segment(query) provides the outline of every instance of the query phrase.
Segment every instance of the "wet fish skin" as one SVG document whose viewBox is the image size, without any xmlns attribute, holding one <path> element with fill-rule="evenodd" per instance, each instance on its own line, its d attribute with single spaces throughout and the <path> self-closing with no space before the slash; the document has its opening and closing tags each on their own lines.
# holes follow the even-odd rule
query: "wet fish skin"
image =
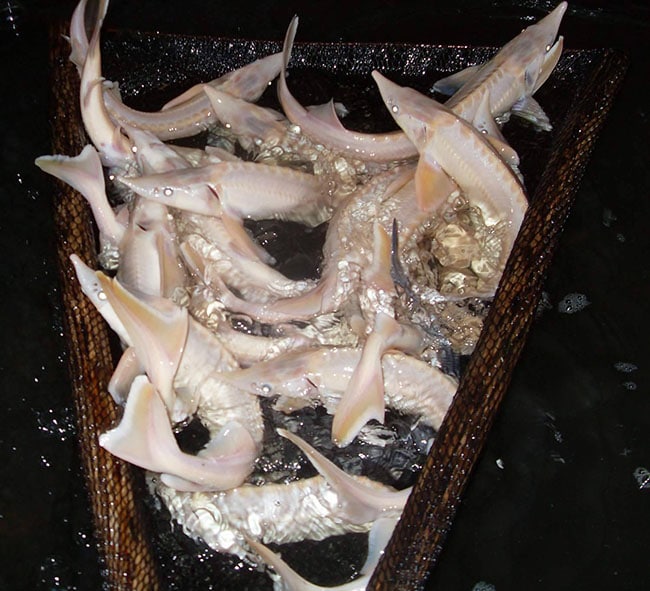
<svg viewBox="0 0 650 591">
<path fill-rule="evenodd" d="M 174 437 L 165 405 L 153 386 L 144 375 L 134 380 L 127 398 L 123 417 L 116 427 L 100 435 L 99 444 L 113 454 L 143 468 L 161 473 L 161 478 L 171 483 L 179 490 L 219 490 L 230 489 L 241 484 L 252 470 L 258 449 L 247 430 L 235 422 L 229 422 L 213 437 L 208 445 L 195 456 L 181 451 Z"/>
<path fill-rule="evenodd" d="M 298 23 L 297 15 L 291 21 L 284 40 L 283 61 L 278 83 L 278 96 L 284 112 L 289 120 L 300 128 L 302 133 L 327 146 L 333 147 L 342 153 L 355 158 L 376 162 L 396 162 L 415 157 L 417 153 L 409 139 L 400 132 L 391 132 L 380 134 L 366 134 L 346 129 L 338 119 L 332 102 L 308 110 L 298 103 L 290 93 L 286 80 L 286 72 Z"/>
<path fill-rule="evenodd" d="M 203 85 L 199 85 L 196 89 L 190 89 L 189 95 L 181 95 L 181 99 L 161 111 L 149 112 L 135 110 L 124 104 L 117 93 L 109 88 L 104 91 L 104 100 L 107 109 L 114 121 L 118 124 L 147 130 L 153 133 L 161 140 L 171 140 L 195 135 L 209 128 L 216 121 L 209 98 L 203 91 Z M 254 101 L 264 92 L 272 80 L 277 76 L 280 69 L 282 58 L 281 54 L 274 54 L 260 59 L 234 72 L 229 73 L 207 84 L 213 87 L 232 94 L 245 100 Z"/>
<path fill-rule="evenodd" d="M 561 37 L 556 40 L 562 18 L 567 8 L 567 2 L 560 2 L 555 9 L 538 22 L 526 28 L 517 36 L 501 48 L 495 56 L 484 64 L 455 74 L 440 80 L 434 84 L 432 90 L 448 94 L 455 92 L 445 105 L 460 116 L 470 121 L 476 116 L 481 101 L 487 94 L 490 114 L 494 118 L 500 118 L 512 110 L 516 113 L 527 112 L 536 112 L 535 121 L 543 130 L 551 130 L 550 122 L 532 96 L 548 78 L 558 61 L 562 50 L 563 41 Z"/>
<path fill-rule="evenodd" d="M 100 9 L 81 70 L 80 91 L 80 107 L 83 124 L 92 142 L 100 154 L 102 162 L 105 166 L 123 171 L 130 172 L 137 167 L 130 142 L 121 132 L 119 127 L 112 122 L 106 108 L 103 96 L 103 87 L 104 81 L 101 70 L 100 31 L 103 20 L 102 12 Z"/>
<path fill-rule="evenodd" d="M 416 176 L 418 200 L 425 207 L 438 208 L 449 198 L 447 184 L 440 192 L 440 179 L 452 178 L 469 202 L 481 209 L 486 226 L 502 225 L 504 230 L 498 268 L 494 270 L 493 277 L 480 295 L 491 296 L 495 290 L 528 206 L 528 202 L 523 186 L 510 167 L 484 136 L 470 124 L 445 106 L 413 89 L 399 86 L 375 71 L 373 75 L 387 107 L 397 122 L 418 148 L 420 155 Z"/>
<path fill-rule="evenodd" d="M 217 552 L 226 552 L 243 557 L 250 556 L 246 538 L 268 543 L 288 543 L 307 539 L 321 540 L 331 536 L 352 532 L 368 532 L 373 524 L 369 522 L 358 524 L 350 520 L 347 503 L 344 497 L 336 492 L 325 477 L 319 476 L 281 484 L 266 484 L 260 487 L 246 484 L 230 490 L 216 493 L 200 492 L 180 492 L 167 487 L 154 476 L 149 478 L 150 488 L 158 494 L 170 511 L 172 519 L 180 523 L 185 533 L 193 539 L 199 538 Z M 353 478 L 365 486 L 386 492 L 389 488 L 362 476 Z M 386 517 L 396 516 L 400 511 L 386 511 Z"/>
<path fill-rule="evenodd" d="M 238 162 L 222 162 L 198 168 L 186 168 L 158 174 L 136 177 L 121 176 L 116 179 L 141 196 L 156 200 L 167 205 L 205 215 L 220 215 L 223 210 L 237 218 L 263 219 L 274 218 L 300 222 L 313 227 L 328 219 L 331 214 L 329 196 L 322 180 L 313 175 L 285 167 L 270 166 L 253 162 L 242 161 Z M 207 187 L 212 191 L 212 199 L 200 192 Z"/>
<path fill-rule="evenodd" d="M 243 390 L 262 396 L 277 396 L 288 399 L 305 399 L 323 404 L 330 414 L 334 414 L 343 393 L 347 388 L 361 357 L 361 349 L 357 347 L 321 347 L 314 349 L 290 352 L 251 367 L 223 374 L 222 378 Z M 399 352 L 389 352 L 382 355 L 381 362 L 386 405 L 403 413 L 421 417 L 422 422 L 437 429 L 440 425 L 457 387 L 457 382 L 437 369 L 415 358 Z"/>
</svg>

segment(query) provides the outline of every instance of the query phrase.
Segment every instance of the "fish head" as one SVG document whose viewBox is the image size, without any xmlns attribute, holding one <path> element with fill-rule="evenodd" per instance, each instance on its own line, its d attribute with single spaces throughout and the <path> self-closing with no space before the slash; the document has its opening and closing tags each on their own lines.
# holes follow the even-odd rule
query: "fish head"
<svg viewBox="0 0 650 591">
<path fill-rule="evenodd" d="M 402 87 L 386 78 L 377 71 L 373 71 L 372 75 L 377 85 L 386 106 L 397 123 L 421 153 L 431 136 L 431 131 L 436 120 L 441 113 L 448 111 L 445 107 L 433 99 L 409 87 Z"/>
<path fill-rule="evenodd" d="M 562 2 L 545 17 L 538 22 L 526 28 L 514 39 L 503 48 L 503 52 L 511 55 L 515 58 L 510 61 L 511 67 L 520 69 L 523 65 L 524 86 L 527 94 L 532 94 L 544 83 L 559 60 L 562 49 L 562 38 L 558 38 L 558 33 L 561 22 L 567 7 L 567 2 Z"/>
</svg>

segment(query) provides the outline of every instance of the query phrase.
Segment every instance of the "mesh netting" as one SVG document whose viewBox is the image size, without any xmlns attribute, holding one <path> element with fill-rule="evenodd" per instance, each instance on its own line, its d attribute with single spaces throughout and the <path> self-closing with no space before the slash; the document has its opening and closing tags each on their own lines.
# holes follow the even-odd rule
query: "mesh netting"
<svg viewBox="0 0 650 591">
<path fill-rule="evenodd" d="M 506 130 L 508 138 L 519 153 L 531 203 L 476 348 L 463 373 L 460 386 L 394 534 L 368 588 L 373 589 L 421 589 L 443 545 L 467 482 L 484 444 L 530 328 L 548 266 L 593 146 L 624 74 L 627 58 L 610 50 L 566 52 L 555 72 L 537 96 L 555 125 L 552 133 L 544 135 L 522 125 Z M 180 560 L 162 560 L 145 505 L 142 473 L 98 447 L 98 435 L 114 425 L 121 412 L 105 390 L 115 364 L 108 327 L 79 288 L 69 257 L 73 252 L 92 264 L 97 258 L 91 211 L 80 195 L 57 181 L 55 207 L 71 379 L 76 408 L 79 439 L 107 588 L 117 589 L 195 588 L 189 580 L 173 583 L 173 577 L 187 575 L 177 569 Z M 297 44 L 294 51 L 295 71 L 327 71 L 327 75 L 307 77 L 311 86 L 301 98 L 310 97 L 360 103 L 372 120 L 391 124 L 378 98 L 373 98 L 367 74 L 375 67 L 399 82 L 426 91 L 439 74 L 482 62 L 496 51 L 489 48 L 451 48 L 417 45 Z M 107 78 L 119 81 L 124 96 L 133 95 L 133 105 L 142 107 L 156 88 L 166 88 L 156 99 L 160 104 L 180 89 L 279 50 L 279 43 L 245 42 L 128 33 L 112 35 L 104 45 L 104 67 Z M 69 48 L 58 29 L 52 34 L 53 152 L 76 156 L 87 142 L 78 109 L 78 75 L 68 60 Z M 220 574 L 210 565 L 215 580 L 208 588 L 222 588 Z M 235 580 L 232 589 L 249 588 Z M 363 117 L 355 127 L 363 128 Z"/>
</svg>

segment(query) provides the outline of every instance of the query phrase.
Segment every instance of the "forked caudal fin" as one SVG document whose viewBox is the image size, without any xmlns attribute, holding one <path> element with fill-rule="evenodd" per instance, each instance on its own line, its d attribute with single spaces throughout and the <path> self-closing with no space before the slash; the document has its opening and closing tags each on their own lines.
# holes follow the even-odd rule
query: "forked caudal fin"
<svg viewBox="0 0 650 591">
<path fill-rule="evenodd" d="M 277 429 L 278 433 L 296 445 L 307 457 L 314 466 L 341 498 L 341 503 L 345 506 L 346 518 L 352 523 L 361 524 L 373 521 L 384 515 L 400 514 L 411 492 L 410 488 L 399 491 L 377 484 L 372 486 L 349 475 L 335 465 L 298 436 L 283 429 Z"/>
<path fill-rule="evenodd" d="M 361 577 L 347 583 L 332 587 L 325 587 L 313 584 L 306 580 L 288 565 L 279 554 L 273 552 L 264 545 L 247 537 L 247 542 L 266 564 L 275 570 L 277 577 L 274 587 L 275 591 L 365 591 L 370 580 L 372 573 L 392 535 L 398 518 L 380 518 L 374 524 L 369 534 L 367 559 L 360 570 Z"/>
<path fill-rule="evenodd" d="M 182 452 L 175 440 L 165 406 L 152 385 L 145 376 L 139 376 L 134 380 L 127 399 L 123 417 L 117 427 L 99 436 L 100 445 L 114 455 L 148 470 L 161 473 L 163 481 L 180 490 L 226 490 L 240 485 L 251 471 L 257 452 L 257 447 L 247 430 L 238 423 L 229 423 L 221 430 L 205 450 L 194 456 Z"/>
<path fill-rule="evenodd" d="M 87 145 L 78 156 L 72 157 L 61 155 L 43 156 L 36 159 L 35 164 L 43 171 L 65 182 L 82 195 L 88 202 L 92 210 L 95 221 L 102 236 L 117 247 L 124 236 L 125 229 L 123 225 L 118 222 L 106 196 L 105 185 L 102 166 L 98 153 L 91 145 Z"/>
</svg>

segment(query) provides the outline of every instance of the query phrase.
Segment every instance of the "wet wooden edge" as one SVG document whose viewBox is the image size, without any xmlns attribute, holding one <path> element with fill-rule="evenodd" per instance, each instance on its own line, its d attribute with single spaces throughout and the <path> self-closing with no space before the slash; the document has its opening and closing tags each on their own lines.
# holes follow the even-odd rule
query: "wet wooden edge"
<svg viewBox="0 0 650 591">
<path fill-rule="evenodd" d="M 367 588 L 372 590 L 421 589 L 438 558 L 473 469 L 478 460 L 528 334 L 540 296 L 542 285 L 565 221 L 597 137 L 627 68 L 627 56 L 609 49 L 573 103 L 577 114 L 562 130 L 553 155 L 536 190 L 477 345 L 448 412 L 394 534 Z M 92 216 L 84 199 L 62 183 L 56 182 L 55 215 L 58 231 L 58 250 L 65 314 L 66 335 L 70 348 L 69 364 L 77 416 L 77 428 L 99 546 L 105 568 L 104 575 L 109 589 L 159 589 L 161 584 L 144 513 L 141 471 L 105 452 L 97 443 L 98 435 L 115 424 L 120 412 L 105 391 L 113 369 L 107 326 L 80 290 L 68 256 L 74 252 L 90 263 L 96 261 Z M 60 26 L 52 28 L 53 148 L 55 153 L 76 155 L 87 142 L 78 108 L 78 75 L 68 60 L 69 48 L 62 36 L 68 29 Z"/>
<path fill-rule="evenodd" d="M 64 327 L 68 351 L 67 358 L 76 417 L 77 437 L 81 452 L 82 467 L 86 482 L 104 581 L 104 588 L 114 591 L 155 591 L 161 587 L 156 563 L 153 556 L 146 513 L 143 506 L 144 485 L 142 471 L 113 456 L 99 446 L 98 436 L 115 425 L 121 413 L 106 389 L 114 368 L 107 325 L 86 296 L 81 291 L 69 256 L 74 253 L 93 268 L 97 265 L 92 216 L 89 206 L 81 195 L 62 182 L 54 180 L 54 215 L 57 234 L 57 256 L 63 303 Z M 70 49 L 63 36 L 69 29 L 69 24 L 53 25 L 50 31 L 50 55 L 52 102 L 51 106 L 52 146 L 54 154 L 77 155 L 89 141 L 84 132 L 79 109 L 79 79 L 76 69 L 68 60 Z"/>
<path fill-rule="evenodd" d="M 435 566 L 473 470 L 480 456 L 526 340 L 540 299 L 543 283 L 559 241 L 562 230 L 599 133 L 623 80 L 628 64 L 627 55 L 614 50 L 606 50 L 600 63 L 576 95 L 571 108 L 575 114 L 562 128 L 555 142 L 554 150 L 536 189 L 484 325 L 477 345 L 461 378 L 459 387 L 391 539 L 366 589 L 375 591 L 402 590 L 415 591 L 424 588 L 428 575 Z"/>
</svg>

